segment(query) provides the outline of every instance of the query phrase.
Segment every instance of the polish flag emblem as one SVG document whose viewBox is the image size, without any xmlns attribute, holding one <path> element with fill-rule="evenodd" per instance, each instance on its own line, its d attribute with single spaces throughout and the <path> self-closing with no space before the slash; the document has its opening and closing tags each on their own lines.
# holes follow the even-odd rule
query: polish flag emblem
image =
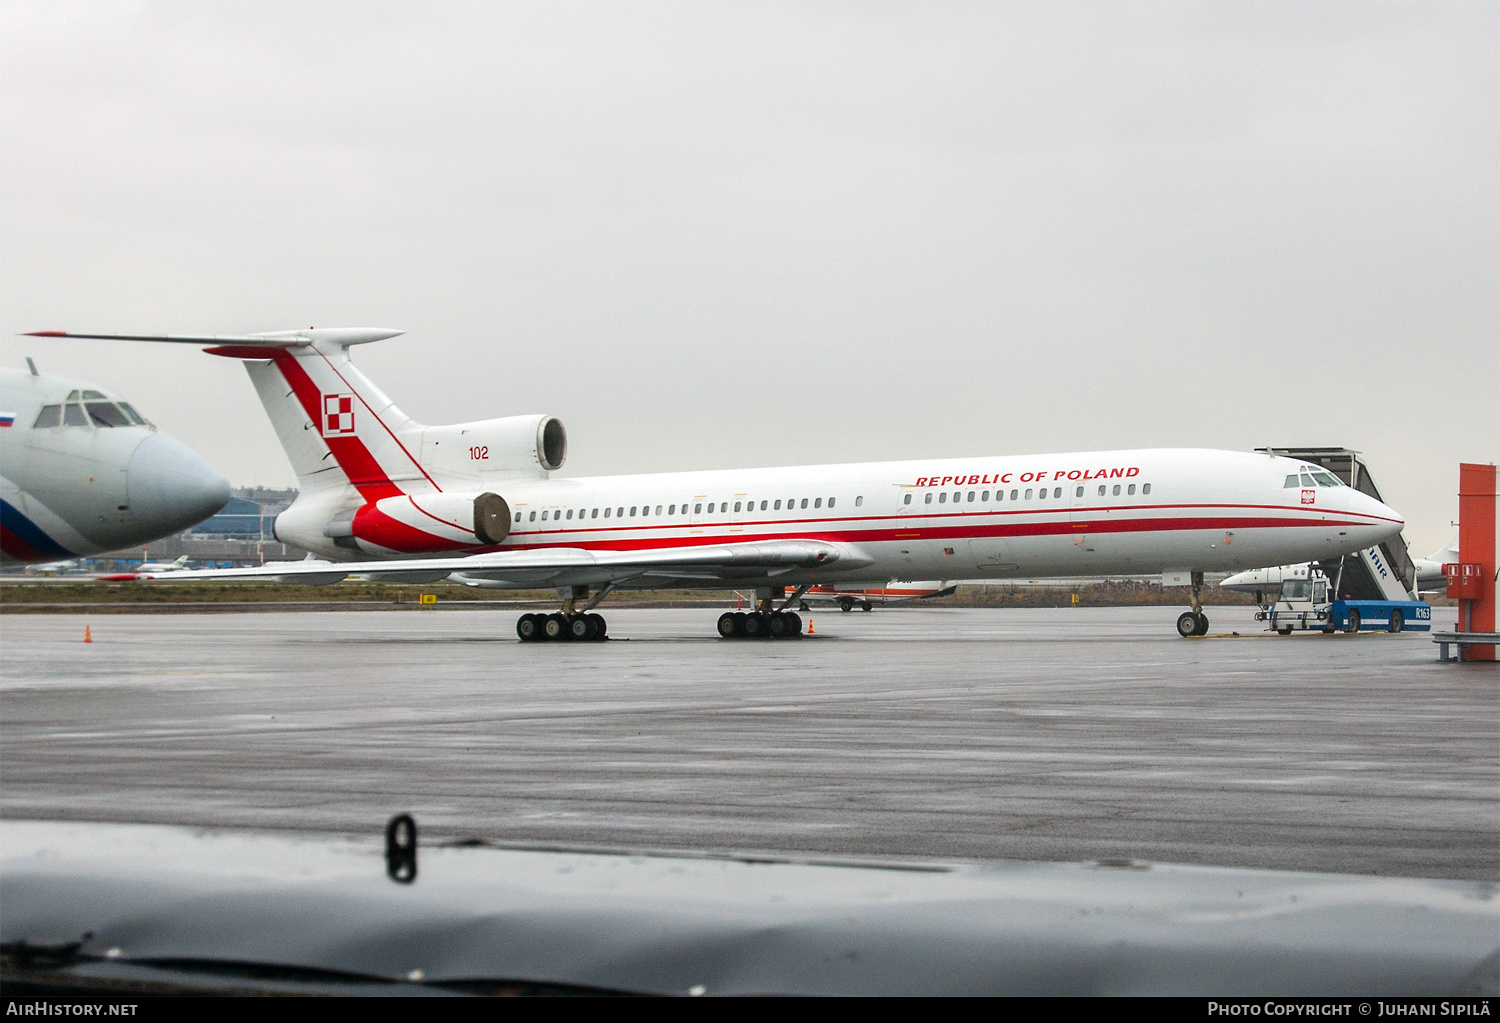
<svg viewBox="0 0 1500 1023">
<path fill-rule="evenodd" d="M 325 394 L 321 397 L 323 401 L 323 434 L 326 438 L 330 436 L 351 435 L 355 433 L 354 416 L 354 396 L 350 394 Z"/>
<path fill-rule="evenodd" d="M 1301 492 L 1301 503 L 1304 505 L 1315 505 L 1316 489 L 1303 489 Z"/>
</svg>

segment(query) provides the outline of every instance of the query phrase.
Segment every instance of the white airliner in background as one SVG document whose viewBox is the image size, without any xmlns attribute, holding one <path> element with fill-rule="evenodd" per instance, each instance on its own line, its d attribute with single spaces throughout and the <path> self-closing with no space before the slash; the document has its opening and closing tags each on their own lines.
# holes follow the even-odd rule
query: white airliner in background
<svg viewBox="0 0 1500 1023">
<path fill-rule="evenodd" d="M 0 549 L 5 563 L 40 563 L 70 560 L 128 547 L 175 533 L 216 513 L 231 496 L 228 481 L 186 446 L 153 428 L 129 403 L 95 385 L 37 372 L 33 363 L 29 372 L 0 368 Z"/>
<path fill-rule="evenodd" d="M 1401 515 L 1301 461 L 1272 455 L 1192 448 L 997 456 L 557 479 L 568 446 L 563 425 L 550 415 L 524 415 L 443 426 L 417 424 L 351 364 L 349 346 L 397 336 L 399 330 L 339 328 L 231 336 L 69 334 L 47 331 L 42 336 L 196 343 L 216 355 L 242 359 L 300 481 L 300 495 L 275 521 L 276 538 L 345 564 L 296 563 L 274 567 L 173 573 L 171 579 L 275 578 L 310 583 L 336 582 L 355 572 L 374 579 L 426 582 L 457 573 L 514 587 L 558 587 L 562 609 L 553 615 L 523 615 L 516 625 L 521 638 L 603 639 L 605 624 L 592 608 L 614 588 L 754 588 L 757 609 L 721 615 L 717 628 L 722 636 L 800 636 L 801 620 L 788 608 L 815 584 L 884 586 L 891 578 L 989 579 L 1192 572 L 1192 609 L 1178 620 L 1182 635 L 1204 634 L 1208 624 L 1198 599 L 1202 573 L 1331 557 L 1354 552 L 1400 533 Z M 1300 473 L 1312 471 L 1319 482 L 1303 486 Z"/>
<path fill-rule="evenodd" d="M 1266 597 L 1274 601 L 1283 581 L 1309 578 L 1309 564 L 1303 563 L 1256 569 L 1237 573 L 1223 580 L 1219 585 L 1223 588 L 1254 595 L 1259 603 L 1264 603 Z M 1416 587 L 1420 592 L 1434 592 L 1446 587 L 1443 565 L 1447 563 L 1457 563 L 1459 559 L 1458 534 L 1456 530 L 1449 542 L 1426 558 L 1412 558 Z"/>
</svg>

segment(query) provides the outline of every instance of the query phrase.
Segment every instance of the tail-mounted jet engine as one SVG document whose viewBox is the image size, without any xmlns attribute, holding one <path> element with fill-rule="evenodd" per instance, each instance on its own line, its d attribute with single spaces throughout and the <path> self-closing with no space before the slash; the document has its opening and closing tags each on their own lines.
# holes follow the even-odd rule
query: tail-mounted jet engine
<svg viewBox="0 0 1500 1023">
<path fill-rule="evenodd" d="M 464 551 L 493 546 L 502 542 L 510 532 L 511 512 L 506 501 L 498 494 L 487 492 L 476 495 L 447 493 L 393 496 L 337 514 L 326 526 L 323 533 L 338 546 L 371 554 L 403 553 L 412 554 Z"/>
</svg>

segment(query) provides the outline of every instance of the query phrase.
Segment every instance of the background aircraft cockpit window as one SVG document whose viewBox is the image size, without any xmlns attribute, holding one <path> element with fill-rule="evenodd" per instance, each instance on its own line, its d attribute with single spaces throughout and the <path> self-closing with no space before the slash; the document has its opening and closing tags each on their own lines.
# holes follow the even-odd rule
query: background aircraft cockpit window
<svg viewBox="0 0 1500 1023">
<path fill-rule="evenodd" d="M 81 427 L 89 425 L 87 416 L 82 405 L 75 403 L 69 403 L 64 406 L 64 415 L 63 422 L 65 426 L 74 426 Z"/>
<path fill-rule="evenodd" d="M 105 427 L 125 427 L 131 425 L 128 419 L 112 402 L 90 402 L 85 406 L 95 425 Z"/>
<path fill-rule="evenodd" d="M 61 424 L 62 405 L 47 405 L 42 407 L 33 426 L 34 429 L 57 427 Z"/>
</svg>

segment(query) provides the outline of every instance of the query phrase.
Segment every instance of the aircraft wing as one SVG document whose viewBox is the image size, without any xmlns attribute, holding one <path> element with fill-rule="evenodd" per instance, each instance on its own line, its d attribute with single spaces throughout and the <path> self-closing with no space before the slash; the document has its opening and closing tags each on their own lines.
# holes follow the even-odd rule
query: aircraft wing
<svg viewBox="0 0 1500 1023">
<path fill-rule="evenodd" d="M 354 574 L 386 582 L 432 583 L 452 573 L 518 587 L 617 583 L 642 577 L 660 586 L 670 586 L 673 580 L 773 580 L 781 576 L 813 570 L 862 568 L 874 563 L 871 557 L 847 545 L 813 540 L 790 540 L 617 551 L 569 548 L 505 551 L 463 557 L 339 563 L 316 561 L 293 562 L 248 568 L 196 570 L 114 576 L 114 580 L 209 581 L 270 581 L 316 585 L 332 584 Z"/>
</svg>

